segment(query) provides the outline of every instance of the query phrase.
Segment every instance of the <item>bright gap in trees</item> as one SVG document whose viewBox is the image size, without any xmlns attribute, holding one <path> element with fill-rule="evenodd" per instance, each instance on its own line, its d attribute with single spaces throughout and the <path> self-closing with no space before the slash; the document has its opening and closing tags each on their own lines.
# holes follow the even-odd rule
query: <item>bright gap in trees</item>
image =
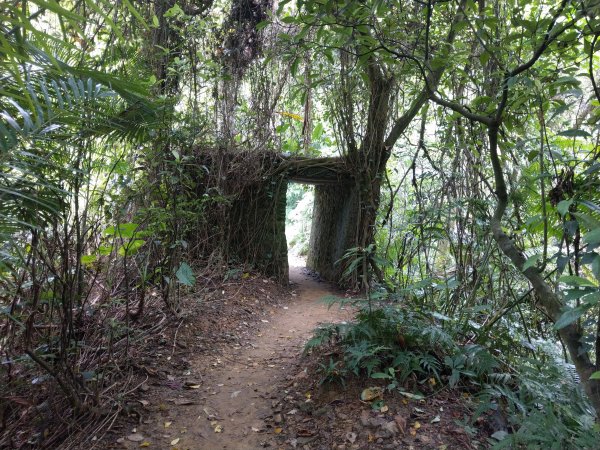
<svg viewBox="0 0 600 450">
<path fill-rule="evenodd" d="M 286 236 L 288 248 L 288 261 L 290 267 L 305 267 L 309 247 L 314 201 L 314 186 L 294 182 L 290 182 L 287 189 L 286 204 Z"/>
</svg>

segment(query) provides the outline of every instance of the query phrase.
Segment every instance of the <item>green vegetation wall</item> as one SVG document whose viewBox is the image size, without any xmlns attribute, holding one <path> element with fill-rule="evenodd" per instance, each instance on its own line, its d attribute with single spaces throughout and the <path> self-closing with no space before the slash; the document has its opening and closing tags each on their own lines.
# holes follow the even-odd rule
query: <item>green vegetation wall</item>
<svg viewBox="0 0 600 450">
<path fill-rule="evenodd" d="M 190 165 L 196 174 L 196 181 L 193 194 L 196 198 L 205 198 L 203 220 L 191 234 L 188 239 L 196 250 L 196 258 L 220 261 L 224 264 L 250 264 L 268 276 L 275 276 L 281 283 L 287 283 L 288 277 L 287 245 L 285 234 L 285 216 L 287 179 L 278 169 L 282 161 L 276 154 L 268 152 L 239 152 L 219 150 L 199 150 L 195 157 L 195 164 Z"/>
</svg>

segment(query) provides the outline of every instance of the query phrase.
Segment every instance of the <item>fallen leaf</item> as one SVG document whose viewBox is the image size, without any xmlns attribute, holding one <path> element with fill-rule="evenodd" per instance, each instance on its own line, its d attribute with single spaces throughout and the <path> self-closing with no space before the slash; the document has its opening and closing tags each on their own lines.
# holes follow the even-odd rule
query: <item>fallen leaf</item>
<svg viewBox="0 0 600 450">
<path fill-rule="evenodd" d="M 437 423 L 441 421 L 441 419 L 439 415 L 437 416 L 433 419 L 432 419 L 430 423 Z"/>
<path fill-rule="evenodd" d="M 191 405 L 195 403 L 193 400 L 189 399 L 182 398 L 180 399 L 174 399 L 173 402 L 174 404 L 179 406 L 184 405 Z"/>
<path fill-rule="evenodd" d="M 187 385 L 186 383 L 185 388 L 190 389 L 199 389 L 201 386 L 202 385 L 192 384 Z"/>
<path fill-rule="evenodd" d="M 363 390 L 360 397 L 362 401 L 371 401 L 377 399 L 382 399 L 383 397 L 383 392 L 382 388 L 378 387 L 371 387 Z"/>
<path fill-rule="evenodd" d="M 395 421 L 401 433 L 404 434 L 406 433 L 406 428 L 407 422 L 406 418 L 403 417 L 399 415 L 398 415 L 394 417 L 394 421 Z"/>
<path fill-rule="evenodd" d="M 167 428 L 171 426 L 172 422 L 165 422 L 164 425 L 165 428 Z"/>
<path fill-rule="evenodd" d="M 297 431 L 297 435 L 300 437 L 310 437 L 314 436 L 314 432 L 306 429 L 301 429 Z"/>
<path fill-rule="evenodd" d="M 401 395 L 402 395 L 410 399 L 418 400 L 422 400 L 424 398 L 423 396 L 418 394 L 414 394 L 402 391 L 399 391 Z"/>
<path fill-rule="evenodd" d="M 180 440 L 180 438 L 175 438 L 177 439 L 173 439 L 170 443 L 171 446 L 173 446 L 177 445 Z"/>
<path fill-rule="evenodd" d="M 383 405 L 380 409 L 381 412 L 384 413 L 388 411 L 389 409 L 387 405 Z"/>
<path fill-rule="evenodd" d="M 150 442 L 146 441 L 142 443 L 138 446 L 144 448 L 146 447 L 149 447 L 151 445 Z"/>
<path fill-rule="evenodd" d="M 411 427 L 409 431 L 411 432 L 409 433 L 413 436 L 416 436 L 417 433 L 415 429 Z"/>
<path fill-rule="evenodd" d="M 253 432 L 261 432 L 261 429 L 254 427 L 251 428 Z"/>
<path fill-rule="evenodd" d="M 204 407 L 203 410 L 203 411 L 206 415 L 208 420 L 211 420 L 217 418 L 218 416 L 216 411 L 208 407 Z"/>
<path fill-rule="evenodd" d="M 144 406 L 149 406 L 150 404 L 151 403 L 147 400 L 138 400 L 138 402 Z"/>
<path fill-rule="evenodd" d="M 420 429 L 421 427 L 421 426 L 420 422 L 416 421 L 413 426 L 416 429 Z"/>
<path fill-rule="evenodd" d="M 274 433 L 277 434 L 283 433 L 282 432 L 282 428 L 280 427 L 278 427 L 274 429 Z"/>
<path fill-rule="evenodd" d="M 127 435 L 127 439 L 133 442 L 140 442 L 144 440 L 144 436 L 139 433 L 134 433 L 128 436 Z"/>
<path fill-rule="evenodd" d="M 347 432 L 345 436 L 348 441 L 353 445 L 357 438 L 357 434 L 353 432 Z"/>
<path fill-rule="evenodd" d="M 233 398 L 237 397 L 241 392 L 242 391 L 234 391 L 231 395 L 230 397 Z"/>
<path fill-rule="evenodd" d="M 222 425 L 216 425 L 214 428 L 214 432 L 217 433 L 222 433 L 223 431 L 223 429 Z"/>
</svg>

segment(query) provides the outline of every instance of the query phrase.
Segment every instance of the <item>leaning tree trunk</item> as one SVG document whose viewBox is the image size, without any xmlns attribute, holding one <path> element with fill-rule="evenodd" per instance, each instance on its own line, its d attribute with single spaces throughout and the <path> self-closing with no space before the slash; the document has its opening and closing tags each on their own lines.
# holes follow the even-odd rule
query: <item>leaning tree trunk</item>
<svg viewBox="0 0 600 450">
<path fill-rule="evenodd" d="M 491 228 L 493 236 L 502 252 L 506 255 L 517 268 L 522 269 L 526 261 L 524 255 L 517 247 L 509 236 L 502 230 L 501 221 L 508 203 L 508 194 L 498 153 L 498 136 L 499 126 L 496 122 L 488 125 L 490 157 L 495 178 L 496 190 L 498 201 L 491 222 Z M 600 380 L 590 379 L 591 374 L 600 369 L 598 361 L 595 366 L 591 361 L 588 353 L 581 348 L 583 337 L 581 327 L 576 323 L 572 323 L 559 330 L 559 334 L 564 343 L 580 377 L 584 389 L 597 413 L 597 420 L 600 421 Z M 556 323 L 562 314 L 563 304 L 560 298 L 546 281 L 540 272 L 535 267 L 530 267 L 522 272 L 532 285 L 539 299 L 539 307 Z"/>
</svg>

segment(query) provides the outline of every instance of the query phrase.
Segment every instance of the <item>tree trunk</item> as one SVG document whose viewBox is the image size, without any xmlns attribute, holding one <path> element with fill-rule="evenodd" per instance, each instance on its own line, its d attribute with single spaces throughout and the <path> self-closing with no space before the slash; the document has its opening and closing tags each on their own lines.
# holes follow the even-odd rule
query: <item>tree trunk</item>
<svg viewBox="0 0 600 450">
<path fill-rule="evenodd" d="M 508 203 L 508 194 L 498 153 L 498 131 L 500 126 L 496 123 L 492 123 L 488 128 L 490 156 L 495 177 L 496 191 L 498 202 L 491 221 L 492 234 L 500 249 L 518 269 L 522 270 L 526 261 L 525 256 L 516 246 L 510 237 L 502 230 L 501 221 Z M 570 357 L 579 375 L 584 389 L 597 413 L 597 420 L 600 420 L 600 380 L 590 380 L 591 374 L 595 372 L 598 366 L 592 363 L 587 352 L 582 349 L 581 344 L 583 340 L 583 335 L 580 326 L 575 322 L 560 329 L 559 334 L 566 346 Z M 539 307 L 555 322 L 561 317 L 563 306 L 562 300 L 545 280 L 541 273 L 535 267 L 531 267 L 522 272 L 530 282 L 539 299 Z"/>
<path fill-rule="evenodd" d="M 357 214 L 356 201 L 357 195 L 353 185 L 348 184 L 340 185 L 316 185 L 312 222 L 307 262 L 307 266 L 317 272 L 326 280 L 336 282 L 341 280 L 345 265 L 340 261 L 347 249 L 353 246 L 356 238 L 356 226 Z"/>
</svg>

